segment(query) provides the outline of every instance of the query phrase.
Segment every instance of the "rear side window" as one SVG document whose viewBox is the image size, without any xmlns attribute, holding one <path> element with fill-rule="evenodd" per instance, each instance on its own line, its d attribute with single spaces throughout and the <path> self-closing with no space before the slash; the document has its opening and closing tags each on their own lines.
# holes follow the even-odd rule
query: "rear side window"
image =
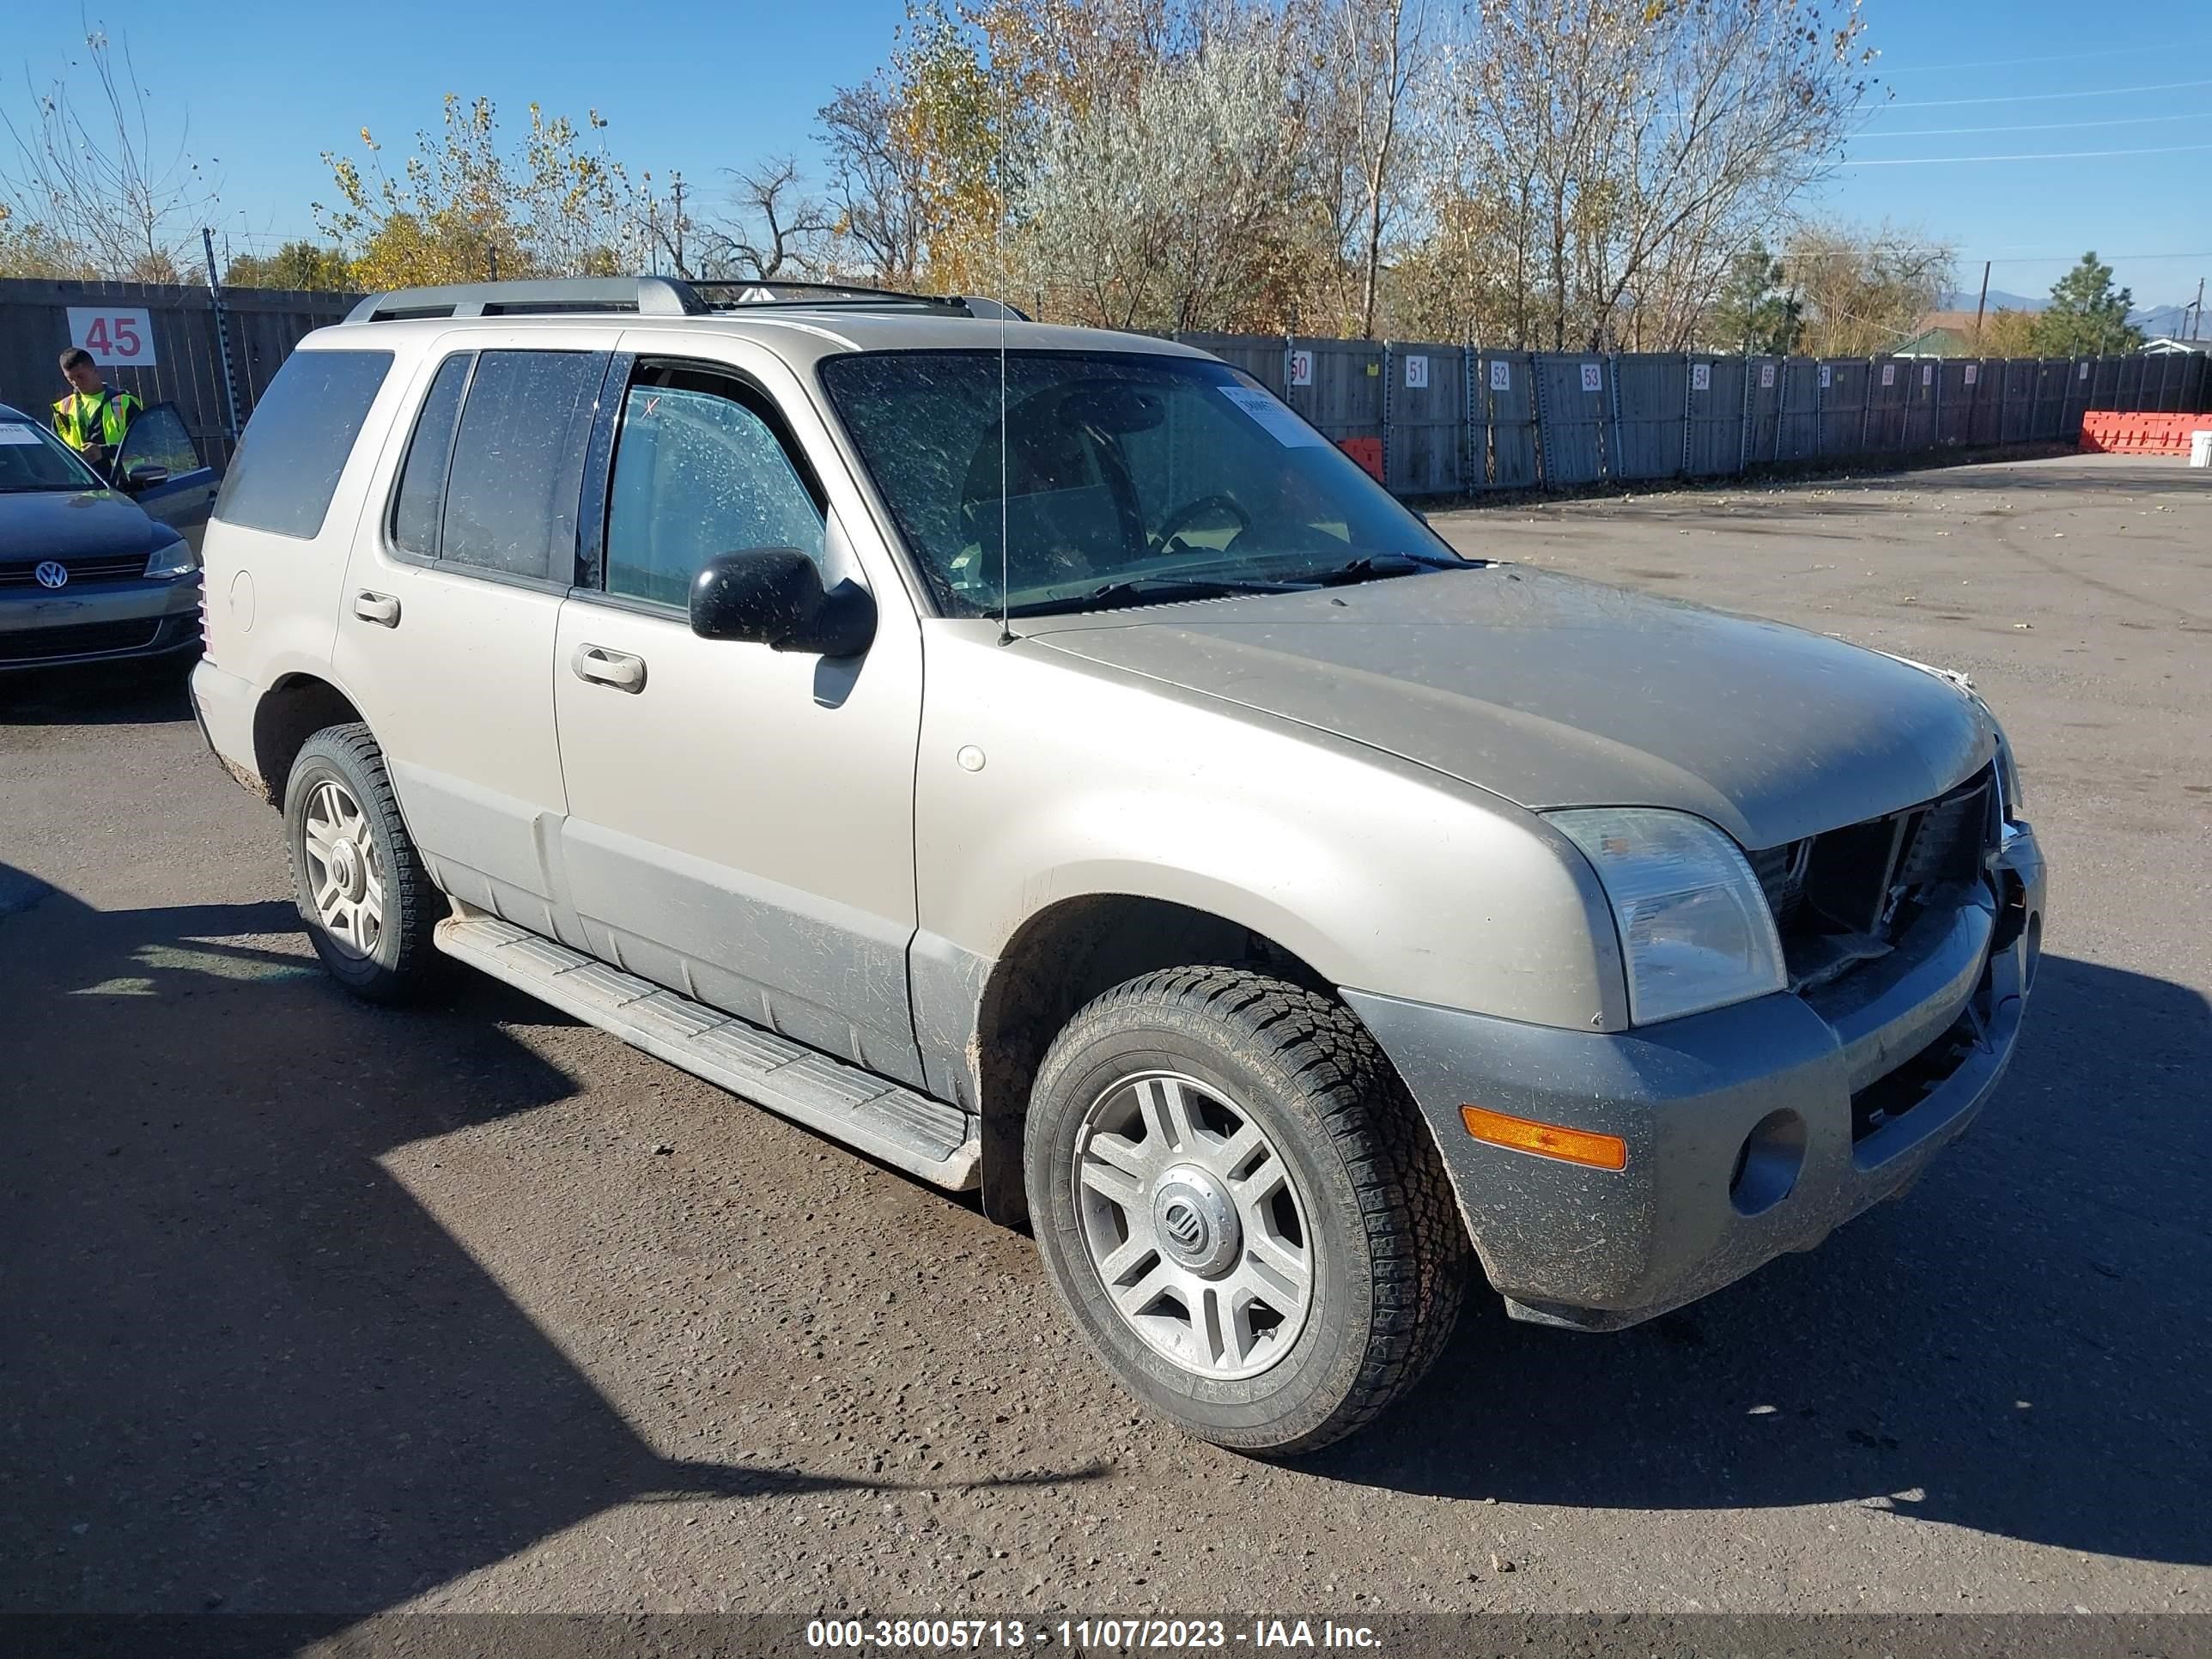
<svg viewBox="0 0 2212 1659">
<path fill-rule="evenodd" d="M 404 461 L 393 511 L 392 539 L 397 548 L 423 558 L 437 557 L 440 526 L 446 495 L 447 470 L 473 354 L 464 353 L 447 357 L 438 370 L 420 412 Z"/>
<path fill-rule="evenodd" d="M 255 409 L 222 486 L 212 515 L 224 522 L 303 539 L 318 536 L 343 467 L 393 357 L 388 350 L 299 350 L 289 356 Z"/>
<path fill-rule="evenodd" d="M 447 483 L 439 556 L 443 562 L 514 576 L 569 583 L 574 580 L 577 519 L 586 444 L 606 361 L 601 353 L 496 350 L 480 353 L 469 386 Z"/>
</svg>

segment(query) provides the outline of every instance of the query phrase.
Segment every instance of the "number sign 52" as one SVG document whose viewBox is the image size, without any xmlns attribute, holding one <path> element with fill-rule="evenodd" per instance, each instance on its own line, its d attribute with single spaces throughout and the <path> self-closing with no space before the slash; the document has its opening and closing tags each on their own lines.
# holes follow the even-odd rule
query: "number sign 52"
<svg viewBox="0 0 2212 1659">
<path fill-rule="evenodd" d="M 67 315 L 72 344 L 90 353 L 96 364 L 105 367 L 151 367 L 158 362 L 149 310 L 143 308 L 68 307 Z"/>
</svg>

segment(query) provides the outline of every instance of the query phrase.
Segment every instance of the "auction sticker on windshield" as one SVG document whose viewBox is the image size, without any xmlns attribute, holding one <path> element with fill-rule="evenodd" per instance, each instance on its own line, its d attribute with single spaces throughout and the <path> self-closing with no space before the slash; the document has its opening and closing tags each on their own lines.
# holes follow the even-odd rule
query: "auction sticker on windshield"
<svg viewBox="0 0 2212 1659">
<path fill-rule="evenodd" d="M 40 447 L 42 441 L 36 431 L 26 425 L 10 422 L 0 422 L 0 445 L 23 447 Z"/>
<path fill-rule="evenodd" d="M 1326 442 L 1321 434 L 1267 393 L 1239 386 L 1223 386 L 1216 389 L 1285 447 L 1319 447 Z"/>
</svg>

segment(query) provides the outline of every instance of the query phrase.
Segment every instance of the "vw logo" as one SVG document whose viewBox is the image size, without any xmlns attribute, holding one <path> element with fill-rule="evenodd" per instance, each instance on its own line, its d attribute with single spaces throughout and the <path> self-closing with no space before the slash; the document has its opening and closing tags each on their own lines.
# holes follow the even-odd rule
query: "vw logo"
<svg viewBox="0 0 2212 1659">
<path fill-rule="evenodd" d="M 1170 1206 L 1164 1218 L 1164 1227 L 1171 1241 L 1185 1252 L 1194 1251 L 1205 1236 L 1205 1223 L 1193 1206 L 1178 1201 Z"/>
<path fill-rule="evenodd" d="M 69 581 L 69 572 L 66 566 L 57 561 L 48 560 L 37 564 L 33 573 L 36 580 L 42 586 L 50 589 L 60 589 Z"/>
</svg>

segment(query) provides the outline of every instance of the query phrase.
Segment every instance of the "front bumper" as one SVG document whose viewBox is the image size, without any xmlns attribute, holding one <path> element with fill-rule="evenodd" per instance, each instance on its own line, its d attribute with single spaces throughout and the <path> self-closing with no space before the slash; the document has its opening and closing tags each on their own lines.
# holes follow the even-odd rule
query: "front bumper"
<svg viewBox="0 0 2212 1659">
<path fill-rule="evenodd" d="M 1535 1026 L 1358 992 L 1344 994 L 1399 1069 L 1430 1122 L 1485 1269 L 1516 1317 L 1589 1329 L 1614 1329 L 1656 1316 L 1732 1282 L 1782 1252 L 1813 1249 L 1837 1225 L 1905 1188 L 1980 1109 L 2009 1062 L 2040 948 L 2047 876 L 2031 830 L 2010 825 L 1996 869 L 2002 897 L 1924 915 L 1890 955 L 1816 994 L 1780 994 L 1621 1034 L 1595 1034 Z M 1460 1119 L 1464 1103 L 1623 1138 L 1629 1153 L 1620 1172 L 1588 1168 L 1474 1140 Z"/>
<path fill-rule="evenodd" d="M 200 642 L 200 574 L 74 586 L 57 591 L 27 587 L 0 587 L 0 672 L 167 655 L 196 649 Z"/>
</svg>

